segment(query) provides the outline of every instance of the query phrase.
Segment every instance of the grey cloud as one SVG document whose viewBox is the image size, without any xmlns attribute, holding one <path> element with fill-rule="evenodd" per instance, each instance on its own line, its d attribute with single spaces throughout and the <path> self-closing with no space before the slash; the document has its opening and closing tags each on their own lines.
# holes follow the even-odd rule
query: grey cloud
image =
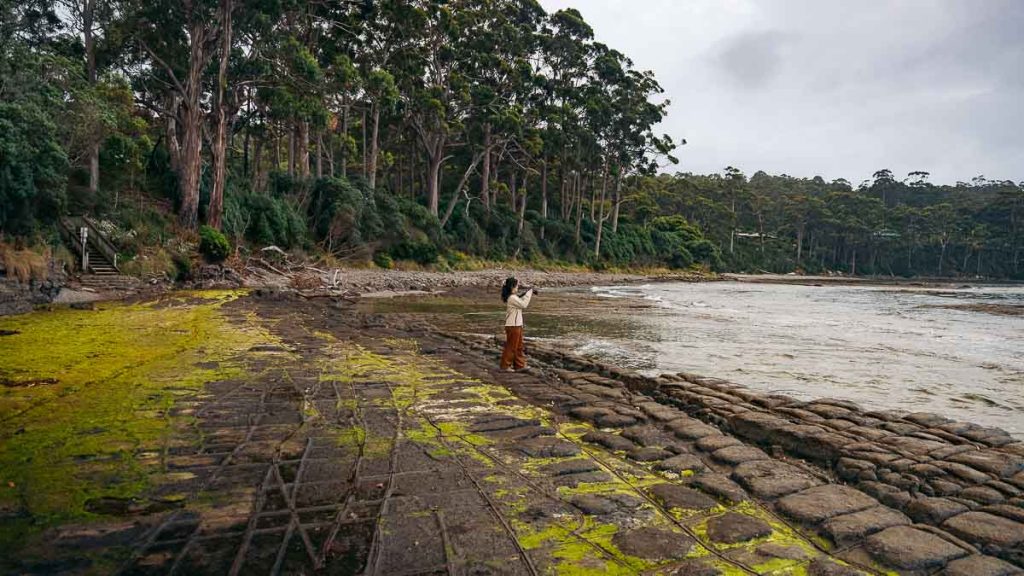
<svg viewBox="0 0 1024 576">
<path fill-rule="evenodd" d="M 933 182 L 952 182 L 983 174 L 990 178 L 1024 180 L 1024 0 L 860 0 L 643 0 L 540 0 L 547 10 L 575 5 L 594 28 L 599 40 L 629 55 L 640 68 L 653 69 L 673 104 L 660 130 L 690 143 L 678 151 L 683 171 L 714 172 L 733 164 L 749 174 L 759 170 L 858 182 L 886 166 L 901 176 L 913 170 L 931 171 Z"/>
<path fill-rule="evenodd" d="M 717 54 L 717 61 L 727 79 L 740 86 L 756 89 L 766 86 L 779 75 L 783 62 L 782 50 L 788 36 L 777 31 L 758 31 L 739 34 L 728 39 Z"/>
</svg>

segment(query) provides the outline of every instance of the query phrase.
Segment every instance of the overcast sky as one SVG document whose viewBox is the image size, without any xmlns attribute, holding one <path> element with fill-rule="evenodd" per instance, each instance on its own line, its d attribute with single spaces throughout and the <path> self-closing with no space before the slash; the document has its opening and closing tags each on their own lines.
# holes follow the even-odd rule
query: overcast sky
<svg viewBox="0 0 1024 576">
<path fill-rule="evenodd" d="M 848 179 L 855 185 L 880 168 L 890 168 L 899 178 L 916 169 L 931 172 L 933 183 L 951 183 L 981 175 L 991 179 L 1024 180 L 1024 0 L 540 0 L 548 12 L 570 6 L 577 8 L 596 31 L 597 39 L 627 54 L 638 68 L 654 70 L 672 104 L 660 131 L 690 142 L 678 151 L 679 171 L 716 172 L 731 164 L 750 174 L 756 171 Z"/>
</svg>

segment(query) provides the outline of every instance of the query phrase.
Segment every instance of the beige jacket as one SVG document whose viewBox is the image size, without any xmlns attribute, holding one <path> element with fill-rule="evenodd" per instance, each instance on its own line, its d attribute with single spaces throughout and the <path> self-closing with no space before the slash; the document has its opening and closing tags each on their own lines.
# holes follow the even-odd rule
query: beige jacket
<svg viewBox="0 0 1024 576">
<path fill-rule="evenodd" d="M 513 326 L 511 327 L 523 326 L 523 310 L 527 308 L 530 302 L 533 292 L 531 288 L 521 297 L 514 294 L 510 296 L 507 301 L 507 306 L 505 324 L 506 327 Z"/>
</svg>

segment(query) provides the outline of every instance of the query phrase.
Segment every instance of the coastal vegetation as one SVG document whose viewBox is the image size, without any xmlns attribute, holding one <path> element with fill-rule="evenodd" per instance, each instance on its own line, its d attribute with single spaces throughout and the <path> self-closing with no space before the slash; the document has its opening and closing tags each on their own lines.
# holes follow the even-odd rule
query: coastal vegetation
<svg viewBox="0 0 1024 576">
<path fill-rule="evenodd" d="M 0 239 L 60 255 L 56 220 L 66 214 L 93 216 L 117 247 L 123 269 L 140 276 L 186 277 L 198 252 L 216 262 L 268 244 L 342 261 L 392 267 L 396 260 L 453 269 L 473 260 L 576 264 L 594 267 L 703 267 L 722 271 L 829 272 L 896 275 L 1024 277 L 1024 185 L 981 178 L 954 185 L 932 185 L 923 171 L 902 179 L 885 169 L 857 187 L 845 181 L 743 173 L 729 166 L 722 174 L 669 173 L 682 140 L 655 132 L 670 105 L 652 72 L 637 69 L 628 56 L 600 42 L 578 10 L 545 11 L 533 0 L 395 0 L 322 2 L 226 0 L 0 0 Z"/>
</svg>

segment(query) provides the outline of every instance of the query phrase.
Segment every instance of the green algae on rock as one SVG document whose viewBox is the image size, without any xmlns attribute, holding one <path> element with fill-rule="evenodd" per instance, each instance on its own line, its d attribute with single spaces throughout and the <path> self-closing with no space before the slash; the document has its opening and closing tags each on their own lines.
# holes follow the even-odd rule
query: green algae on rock
<svg viewBox="0 0 1024 576">
<path fill-rule="evenodd" d="M 103 304 L 92 310 L 57 309 L 0 319 L 0 329 L 15 333 L 0 340 L 0 376 L 11 381 L 54 380 L 53 385 L 5 388 L 0 393 L 0 549 L 15 550 L 45 528 L 70 521 L 86 521 L 110 513 L 179 505 L 172 497 L 156 504 L 135 501 L 162 469 L 168 443 L 177 427 L 189 427 L 188 400 L 202 393 L 204 384 L 241 377 L 245 369 L 235 357 L 256 345 L 277 342 L 266 331 L 240 318 L 230 318 L 220 309 L 239 296 L 240 292 L 177 293 L 157 300 L 131 304 Z"/>
</svg>

